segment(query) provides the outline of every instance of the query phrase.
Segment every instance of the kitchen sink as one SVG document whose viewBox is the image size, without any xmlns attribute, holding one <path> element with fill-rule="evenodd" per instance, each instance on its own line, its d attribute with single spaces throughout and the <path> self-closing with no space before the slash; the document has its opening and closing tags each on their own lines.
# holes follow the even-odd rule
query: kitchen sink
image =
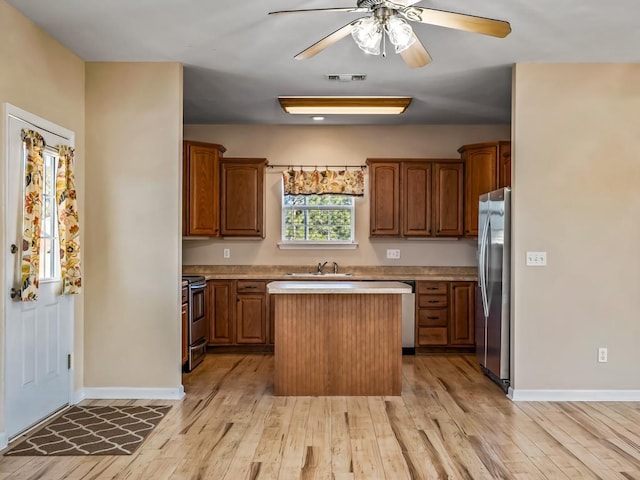
<svg viewBox="0 0 640 480">
<path fill-rule="evenodd" d="M 304 272 L 302 273 L 288 273 L 285 275 L 292 277 L 297 277 L 318 278 L 339 278 L 350 277 L 353 275 L 350 273 L 326 273 Z"/>
</svg>

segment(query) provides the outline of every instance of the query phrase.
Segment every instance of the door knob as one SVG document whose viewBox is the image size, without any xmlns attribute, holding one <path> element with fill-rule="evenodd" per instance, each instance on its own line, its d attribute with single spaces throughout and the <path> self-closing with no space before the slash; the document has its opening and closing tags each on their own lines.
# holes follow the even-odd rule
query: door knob
<svg viewBox="0 0 640 480">
<path fill-rule="evenodd" d="M 14 244 L 12 244 L 10 248 L 10 252 L 13 254 L 17 253 L 18 251 L 18 247 Z"/>
<path fill-rule="evenodd" d="M 19 289 L 11 288 L 10 295 L 11 298 L 13 299 L 20 298 L 21 296 L 21 290 Z"/>
</svg>

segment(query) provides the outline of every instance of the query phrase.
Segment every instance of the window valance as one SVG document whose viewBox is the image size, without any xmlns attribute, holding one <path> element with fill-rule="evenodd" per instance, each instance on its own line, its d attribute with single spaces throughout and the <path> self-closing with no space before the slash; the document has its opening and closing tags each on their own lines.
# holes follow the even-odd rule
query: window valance
<svg viewBox="0 0 640 480">
<path fill-rule="evenodd" d="M 357 196 L 364 196 L 364 173 L 361 169 L 352 171 L 344 170 L 329 170 L 331 169 L 309 171 L 288 169 L 283 172 L 283 183 L 285 195 L 320 195 L 327 194 Z"/>
</svg>

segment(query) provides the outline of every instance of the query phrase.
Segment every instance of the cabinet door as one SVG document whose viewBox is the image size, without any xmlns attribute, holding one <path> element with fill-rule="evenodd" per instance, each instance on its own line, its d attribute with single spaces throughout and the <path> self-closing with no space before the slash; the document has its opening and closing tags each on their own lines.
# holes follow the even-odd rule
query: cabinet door
<svg viewBox="0 0 640 480">
<path fill-rule="evenodd" d="M 238 344 L 262 344 L 266 343 L 266 294 L 238 294 L 236 301 L 236 340 Z"/>
<path fill-rule="evenodd" d="M 510 143 L 505 143 L 500 145 L 499 154 L 500 160 L 499 164 L 500 170 L 500 179 L 498 188 L 511 186 L 511 147 Z"/>
<path fill-rule="evenodd" d="M 377 162 L 370 165 L 370 236 L 398 236 L 400 233 L 400 165 L 398 162 L 392 163 Z"/>
<path fill-rule="evenodd" d="M 226 158 L 221 161 L 221 235 L 226 236 L 259 237 L 264 238 L 264 177 L 265 159 L 248 159 Z"/>
<path fill-rule="evenodd" d="M 188 304 L 184 303 L 182 305 L 181 319 L 182 331 L 182 365 L 186 364 L 188 360 L 188 351 L 189 347 L 188 342 Z"/>
<path fill-rule="evenodd" d="M 234 343 L 233 318 L 233 310 L 231 307 L 231 301 L 233 294 L 232 281 L 228 280 L 213 280 L 207 282 L 207 288 L 208 300 L 207 310 L 209 317 L 209 345 L 213 345 L 230 344 Z"/>
<path fill-rule="evenodd" d="M 464 219 L 463 216 L 463 163 L 434 163 L 434 183 L 435 199 L 434 204 L 435 236 L 462 236 Z"/>
<path fill-rule="evenodd" d="M 432 208 L 432 164 L 428 162 L 407 163 L 402 163 L 402 220 L 402 235 L 407 236 L 430 236 L 432 233 L 432 222 L 431 218 Z"/>
<path fill-rule="evenodd" d="M 188 207 L 186 234 L 194 236 L 200 235 L 219 236 L 219 158 L 223 150 L 217 145 L 212 145 L 190 142 L 186 142 L 186 171 L 182 173 L 188 177 L 187 190 L 182 193 L 187 195 Z"/>
<path fill-rule="evenodd" d="M 497 144 L 488 146 L 471 147 L 467 149 L 463 149 L 463 155 L 465 171 L 465 199 L 464 203 L 465 213 L 465 235 L 470 236 L 478 236 L 478 217 L 479 195 L 495 190 L 498 186 Z"/>
<path fill-rule="evenodd" d="M 473 345 L 475 342 L 474 325 L 475 315 L 475 282 L 452 282 L 451 287 L 451 310 L 449 330 L 449 341 L 451 345 Z"/>
</svg>

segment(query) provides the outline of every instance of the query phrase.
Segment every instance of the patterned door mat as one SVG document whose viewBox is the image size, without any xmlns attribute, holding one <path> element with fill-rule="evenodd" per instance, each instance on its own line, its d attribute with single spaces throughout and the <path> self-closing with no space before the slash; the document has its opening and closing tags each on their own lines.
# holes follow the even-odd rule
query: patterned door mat
<svg viewBox="0 0 640 480">
<path fill-rule="evenodd" d="M 3 455 L 38 456 L 54 455 L 61 456 L 84 455 L 130 455 L 140 446 L 145 438 L 159 423 L 172 406 L 73 406 L 51 422 L 41 427 L 22 442 L 9 450 Z"/>
</svg>

